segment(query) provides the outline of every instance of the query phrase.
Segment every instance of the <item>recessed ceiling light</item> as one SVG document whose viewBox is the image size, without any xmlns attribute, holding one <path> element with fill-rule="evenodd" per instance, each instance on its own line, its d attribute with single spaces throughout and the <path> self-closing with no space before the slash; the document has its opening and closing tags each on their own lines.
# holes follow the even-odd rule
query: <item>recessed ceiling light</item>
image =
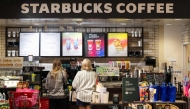
<svg viewBox="0 0 190 109">
<path fill-rule="evenodd" d="M 64 30 L 66 29 L 62 26 L 60 26 L 60 30 Z"/>
<path fill-rule="evenodd" d="M 165 24 L 168 25 L 172 25 L 170 24 Z"/>
<path fill-rule="evenodd" d="M 180 19 L 174 19 L 177 20 L 182 20 Z"/>
<path fill-rule="evenodd" d="M 37 23 L 32 24 L 38 26 L 40 24 Z"/>
<path fill-rule="evenodd" d="M 78 25 L 82 25 L 82 21 L 76 21 L 77 26 Z"/>
<path fill-rule="evenodd" d="M 45 25 L 44 30 L 47 31 L 48 29 L 47 25 L 46 27 Z"/>
<path fill-rule="evenodd" d="M 126 23 L 120 23 L 120 25 L 126 25 Z"/>
</svg>

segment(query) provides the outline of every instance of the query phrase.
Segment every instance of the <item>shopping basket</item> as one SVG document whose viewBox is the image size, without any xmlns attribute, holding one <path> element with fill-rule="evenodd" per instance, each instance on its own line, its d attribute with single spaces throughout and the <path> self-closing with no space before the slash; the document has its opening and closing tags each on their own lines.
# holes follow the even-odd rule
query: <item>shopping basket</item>
<svg viewBox="0 0 190 109">
<path fill-rule="evenodd" d="M 9 92 L 9 97 L 10 109 L 19 109 L 17 108 L 21 109 L 25 108 L 29 109 L 27 108 L 31 109 L 29 108 L 35 109 L 39 109 L 39 93 L 33 92 Z"/>
</svg>

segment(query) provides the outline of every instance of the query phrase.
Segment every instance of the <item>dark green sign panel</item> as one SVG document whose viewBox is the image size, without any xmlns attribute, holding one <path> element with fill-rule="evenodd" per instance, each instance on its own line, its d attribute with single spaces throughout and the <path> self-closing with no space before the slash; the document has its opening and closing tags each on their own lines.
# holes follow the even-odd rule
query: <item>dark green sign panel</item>
<svg viewBox="0 0 190 109">
<path fill-rule="evenodd" d="M 135 101 L 139 101 L 139 90 L 138 79 L 136 78 L 123 78 L 122 83 L 122 96 L 123 100 L 121 101 L 130 102 Z"/>
</svg>

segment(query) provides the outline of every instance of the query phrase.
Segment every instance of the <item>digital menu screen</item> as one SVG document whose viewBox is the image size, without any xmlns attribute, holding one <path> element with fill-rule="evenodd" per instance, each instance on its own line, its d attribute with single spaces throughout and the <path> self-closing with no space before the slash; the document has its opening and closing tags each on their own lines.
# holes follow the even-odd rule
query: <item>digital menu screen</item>
<svg viewBox="0 0 190 109">
<path fill-rule="evenodd" d="M 19 48 L 19 56 L 29 56 L 27 55 L 39 56 L 39 33 L 20 33 L 20 36 L 19 41 L 20 39 Z"/>
<path fill-rule="evenodd" d="M 78 32 L 65 32 L 67 33 L 62 33 L 62 56 L 81 56 L 83 55 L 82 50 L 82 33 Z"/>
<path fill-rule="evenodd" d="M 62 49 L 60 49 L 61 35 L 60 37 L 61 33 L 41 33 L 40 38 L 40 56 L 60 56 L 60 50 Z"/>
<path fill-rule="evenodd" d="M 85 52 L 84 50 L 85 57 L 104 57 L 105 55 L 105 34 L 103 33 L 88 33 L 84 34 L 84 44 L 85 46 L 84 45 Z"/>
<path fill-rule="evenodd" d="M 113 57 L 120 57 L 124 56 L 123 57 L 127 56 L 128 52 L 128 34 L 126 33 L 108 33 L 108 56 Z"/>
</svg>

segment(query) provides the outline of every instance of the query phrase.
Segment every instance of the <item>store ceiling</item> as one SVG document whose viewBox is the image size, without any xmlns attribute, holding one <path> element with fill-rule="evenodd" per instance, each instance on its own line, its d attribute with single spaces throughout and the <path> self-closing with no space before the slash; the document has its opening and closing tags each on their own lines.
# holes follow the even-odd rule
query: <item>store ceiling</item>
<svg viewBox="0 0 190 109">
<path fill-rule="evenodd" d="M 0 19 L 0 26 L 18 26 L 16 27 L 25 26 L 54 26 L 72 26 L 89 27 L 124 27 L 145 26 L 163 25 L 176 25 L 181 26 L 186 24 L 190 22 L 190 19 Z"/>
</svg>

